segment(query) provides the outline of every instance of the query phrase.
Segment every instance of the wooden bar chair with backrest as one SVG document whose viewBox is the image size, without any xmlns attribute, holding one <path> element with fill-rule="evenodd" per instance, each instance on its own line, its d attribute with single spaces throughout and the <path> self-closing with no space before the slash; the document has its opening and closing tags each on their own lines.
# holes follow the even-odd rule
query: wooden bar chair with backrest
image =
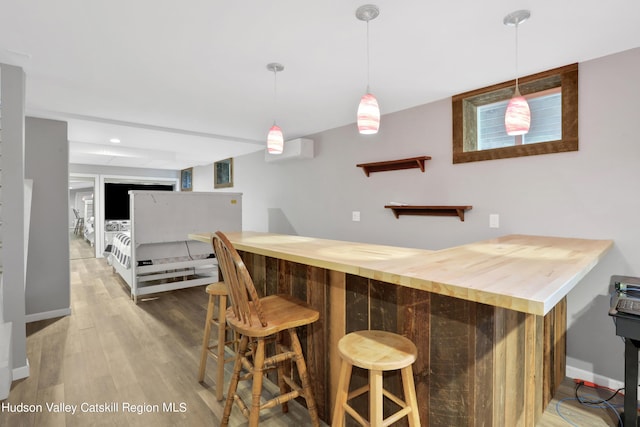
<svg viewBox="0 0 640 427">
<path fill-rule="evenodd" d="M 233 403 L 237 403 L 241 411 L 249 420 L 249 427 L 258 427 L 260 411 L 280 404 L 284 413 L 288 411 L 287 402 L 300 396 L 305 399 L 312 426 L 319 426 L 319 419 L 301 346 L 295 328 L 311 324 L 319 319 L 319 312 L 304 302 L 285 294 L 272 295 L 259 298 L 252 280 L 246 267 L 238 253 L 226 236 L 218 230 L 213 237 L 212 242 L 221 271 L 229 292 L 230 306 L 225 314 L 227 322 L 241 337 L 230 382 L 221 423 L 223 427 L 228 425 Z M 277 368 L 280 394 L 261 404 L 264 371 Z M 253 379 L 251 401 L 249 408 L 237 394 L 237 389 L 242 367 L 250 373 L 241 379 Z M 265 353 L 265 341 L 282 332 L 287 333 L 290 339 L 291 348 L 287 348 L 278 341 L 275 355 L 267 357 Z M 302 386 L 293 380 L 292 376 L 285 373 L 290 360 L 295 363 Z M 252 364 L 247 358 L 247 349 L 250 339 L 253 343 Z"/>
</svg>

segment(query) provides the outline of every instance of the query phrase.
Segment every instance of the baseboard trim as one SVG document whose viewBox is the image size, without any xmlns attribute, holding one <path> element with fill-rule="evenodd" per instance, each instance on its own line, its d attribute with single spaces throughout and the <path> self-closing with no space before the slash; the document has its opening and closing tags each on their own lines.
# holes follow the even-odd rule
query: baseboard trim
<svg viewBox="0 0 640 427">
<path fill-rule="evenodd" d="M 38 313 L 30 314 L 25 316 L 25 322 L 28 323 L 37 321 L 44 320 L 71 315 L 71 308 L 64 308 L 66 309 L 61 309 Z"/>
<path fill-rule="evenodd" d="M 595 384 L 606 387 L 616 390 L 625 386 L 623 381 L 616 380 L 581 369 L 567 365 L 566 370 L 566 376 L 573 379 L 579 379 L 595 383 Z"/>
<path fill-rule="evenodd" d="M 30 373 L 30 368 L 28 358 L 26 361 L 26 365 L 21 367 L 14 368 L 12 371 L 13 381 L 29 377 Z"/>
</svg>

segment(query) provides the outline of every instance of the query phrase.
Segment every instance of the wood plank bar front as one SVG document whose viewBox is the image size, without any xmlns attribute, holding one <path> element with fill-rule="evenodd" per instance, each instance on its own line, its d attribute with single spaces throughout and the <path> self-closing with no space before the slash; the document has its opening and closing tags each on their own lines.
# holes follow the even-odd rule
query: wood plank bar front
<svg viewBox="0 0 640 427">
<path fill-rule="evenodd" d="M 487 252 L 472 260 L 460 257 L 458 274 L 448 270 L 449 282 L 429 280 L 428 274 L 437 274 L 431 262 L 443 261 L 442 252 L 456 253 L 454 249 L 434 252 L 399 248 L 396 252 L 388 247 L 255 233 L 227 233 L 233 244 L 239 249 L 259 292 L 263 295 L 279 292 L 289 293 L 305 300 L 320 311 L 320 320 L 301 335 L 320 416 L 324 421 L 331 421 L 340 364 L 336 342 L 345 334 L 358 329 L 381 329 L 401 334 L 412 340 L 418 348 L 418 358 L 413 367 L 416 390 L 419 400 L 421 422 L 423 426 L 534 426 L 565 376 L 566 292 L 588 272 L 611 246 L 610 241 L 587 241 L 579 239 L 531 238 L 528 247 L 513 248 L 501 246 L 514 239 L 508 237 L 500 244 L 474 246 Z M 544 284 L 544 275 L 553 283 L 544 285 L 546 297 L 525 304 L 523 295 L 532 295 L 531 290 L 518 288 L 513 284 Z M 466 295 L 460 288 L 461 279 L 470 280 L 465 265 L 477 270 L 479 279 L 474 288 L 470 281 Z M 385 387 L 393 392 L 401 390 L 399 375 L 385 376 Z M 366 374 L 353 369 L 352 388 L 365 384 Z M 368 400 L 364 397 L 353 405 L 363 414 L 367 411 Z M 501 282 L 505 290 L 498 294 L 494 292 L 499 286 L 489 283 L 488 277 Z M 269 239 L 250 241 L 255 236 L 274 236 L 271 246 L 264 243 Z M 211 234 L 204 233 L 190 237 L 205 241 Z M 510 271 L 509 261 L 518 265 L 519 274 Z M 458 254 L 470 254 L 468 248 L 460 247 Z M 486 269 L 488 265 L 497 265 L 490 275 Z M 448 269 L 453 265 L 451 260 L 444 260 Z M 397 273 L 400 264 L 405 268 L 402 274 Z M 301 247 L 292 247 L 290 242 L 297 242 Z M 522 246 L 523 236 L 516 239 Z M 520 255 L 513 259 L 514 251 Z M 530 262 L 522 262 L 528 256 Z"/>
</svg>

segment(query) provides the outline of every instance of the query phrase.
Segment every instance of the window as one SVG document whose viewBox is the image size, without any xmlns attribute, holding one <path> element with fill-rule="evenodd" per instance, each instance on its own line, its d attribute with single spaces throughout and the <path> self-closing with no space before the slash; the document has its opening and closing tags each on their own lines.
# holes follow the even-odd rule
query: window
<svg viewBox="0 0 640 427">
<path fill-rule="evenodd" d="M 570 151 L 576 151 L 578 147 L 578 65 L 567 66 L 519 79 L 519 87 L 522 95 L 526 97 L 531 110 L 531 128 L 527 134 L 520 136 L 510 136 L 505 133 L 504 116 L 507 105 L 514 91 L 515 81 L 508 82 L 454 96 L 452 100 L 453 124 L 453 163 L 458 163 Z"/>
<path fill-rule="evenodd" d="M 526 97 L 531 111 L 532 120 L 529 132 L 524 135 L 510 136 L 505 133 L 504 117 L 509 100 L 502 101 L 477 107 L 477 118 L 478 134 L 477 149 L 482 150 L 543 142 L 553 141 L 562 139 L 561 114 L 561 90 L 559 87 L 540 93 L 536 93 Z"/>
</svg>

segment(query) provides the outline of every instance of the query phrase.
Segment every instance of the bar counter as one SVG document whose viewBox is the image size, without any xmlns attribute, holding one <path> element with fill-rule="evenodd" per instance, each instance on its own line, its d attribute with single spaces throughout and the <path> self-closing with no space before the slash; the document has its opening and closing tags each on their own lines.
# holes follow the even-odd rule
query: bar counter
<svg viewBox="0 0 640 427">
<path fill-rule="evenodd" d="M 320 319 L 303 334 L 308 364 L 321 417 L 329 422 L 340 363 L 336 350 L 337 342 L 345 333 L 361 329 L 382 329 L 402 334 L 416 342 L 419 354 L 414 369 L 422 426 L 505 426 L 534 426 L 565 375 L 566 294 L 593 268 L 612 246 L 613 241 L 519 235 L 511 235 L 436 251 L 254 232 L 225 233 L 244 259 L 260 295 L 287 292 L 306 301 L 320 311 Z M 385 379 L 385 387 L 395 391 L 401 386 L 396 375 Z M 212 233 L 190 234 L 191 239 L 210 242 Z M 364 373 L 354 372 L 354 387 L 366 381 Z M 366 411 L 366 397 L 359 405 Z"/>
</svg>

